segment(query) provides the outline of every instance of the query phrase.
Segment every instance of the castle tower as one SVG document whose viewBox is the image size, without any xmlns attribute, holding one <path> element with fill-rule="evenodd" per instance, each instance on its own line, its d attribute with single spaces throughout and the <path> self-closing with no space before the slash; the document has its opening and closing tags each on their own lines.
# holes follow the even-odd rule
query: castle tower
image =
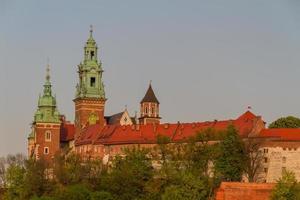
<svg viewBox="0 0 300 200">
<path fill-rule="evenodd" d="M 150 82 L 149 87 L 144 97 L 140 103 L 140 116 L 139 120 L 140 124 L 159 124 L 161 119 L 159 115 L 159 102 L 155 95 Z"/>
<path fill-rule="evenodd" d="M 93 37 L 93 31 L 91 26 L 90 35 L 88 39 L 84 48 L 84 57 L 83 61 L 78 66 L 79 82 L 76 87 L 76 95 L 74 100 L 75 106 L 75 117 L 76 137 L 78 137 L 82 129 L 89 125 L 96 124 L 105 125 L 104 113 L 105 101 L 106 101 L 102 76 L 103 71 L 101 65 L 101 61 L 97 59 L 98 52 L 98 48 L 96 43 Z"/>
<path fill-rule="evenodd" d="M 38 108 L 34 116 L 34 120 L 32 124 L 32 131 L 28 138 L 28 153 L 29 157 L 38 159 L 42 157 L 46 160 L 50 161 L 54 157 L 55 153 L 59 151 L 60 147 L 60 115 L 57 109 L 56 102 L 56 98 L 52 95 L 51 82 L 50 83 L 49 64 L 47 68 L 46 80 L 44 85 L 43 96 L 40 95 L 38 101 Z"/>
</svg>

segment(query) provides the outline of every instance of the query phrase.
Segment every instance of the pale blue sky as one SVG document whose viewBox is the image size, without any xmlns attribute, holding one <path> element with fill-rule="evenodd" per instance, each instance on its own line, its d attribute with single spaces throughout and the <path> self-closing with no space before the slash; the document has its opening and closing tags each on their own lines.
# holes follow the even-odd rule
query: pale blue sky
<svg viewBox="0 0 300 200">
<path fill-rule="evenodd" d="M 139 108 L 139 103 L 147 88 L 150 79 L 153 83 L 153 87 L 161 103 L 161 115 L 164 122 L 174 122 L 181 121 L 188 122 L 235 118 L 246 110 L 247 106 L 251 105 L 255 113 L 261 115 L 268 122 L 282 116 L 291 115 L 300 116 L 300 0 L 278 0 L 174 1 L 153 0 L 149 1 L 132 0 L 106 1 L 63 1 L 59 0 L 43 1 L 0 0 L 0 139 L 0 156 L 9 153 L 26 152 L 27 137 L 37 104 L 38 95 L 42 90 L 48 56 L 50 60 L 53 89 L 57 97 L 59 111 L 67 116 L 72 122 L 74 118 L 74 106 L 72 101 L 77 81 L 77 65 L 82 61 L 84 44 L 88 36 L 90 23 L 94 25 L 94 36 L 100 48 L 100 57 L 103 63 L 105 88 L 108 100 L 106 106 L 106 114 L 112 114 L 121 111 L 126 104 L 131 114 Z"/>
</svg>

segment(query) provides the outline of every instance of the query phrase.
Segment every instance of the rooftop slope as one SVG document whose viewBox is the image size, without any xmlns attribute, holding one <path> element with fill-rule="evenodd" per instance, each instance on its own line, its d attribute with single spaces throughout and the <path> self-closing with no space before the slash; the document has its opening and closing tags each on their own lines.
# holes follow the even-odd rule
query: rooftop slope
<svg viewBox="0 0 300 200">
<path fill-rule="evenodd" d="M 190 137 L 196 134 L 196 132 L 210 128 L 217 130 L 224 130 L 229 126 L 227 125 L 233 124 L 238 130 L 241 137 L 247 137 L 251 132 L 254 128 L 255 122 L 259 117 L 255 115 L 249 111 L 248 111 L 234 120 L 215 121 L 205 122 L 181 123 L 167 124 L 157 124 L 135 125 L 122 126 L 118 125 L 109 125 L 104 127 L 104 128 L 98 125 L 94 125 L 90 126 L 83 130 L 82 134 L 75 143 L 76 145 L 87 144 L 138 144 L 156 143 L 156 139 L 158 135 L 166 136 L 170 138 L 172 142 L 176 142 L 181 141 Z"/>
</svg>

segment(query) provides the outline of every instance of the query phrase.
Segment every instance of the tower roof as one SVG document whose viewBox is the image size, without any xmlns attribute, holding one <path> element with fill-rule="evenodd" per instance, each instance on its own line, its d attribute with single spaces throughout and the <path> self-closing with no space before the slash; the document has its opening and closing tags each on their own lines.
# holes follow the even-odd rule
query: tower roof
<svg viewBox="0 0 300 200">
<path fill-rule="evenodd" d="M 155 95 L 155 94 L 152 88 L 151 84 L 150 82 L 149 87 L 144 97 L 141 102 L 142 103 L 147 102 L 158 103 L 159 105 L 159 102 L 156 96 Z"/>
<path fill-rule="evenodd" d="M 93 37 L 93 27 L 94 26 L 90 25 L 90 32 L 89 37 L 86 43 L 86 46 L 95 46 L 96 44 L 96 43 Z"/>
<path fill-rule="evenodd" d="M 43 94 L 39 96 L 38 103 L 38 108 L 34 116 L 34 122 L 55 122 L 55 123 L 60 121 L 59 119 L 59 115 L 60 115 L 57 109 L 55 96 L 52 95 L 52 91 L 51 87 L 52 87 L 50 80 L 50 67 L 48 63 L 46 73 L 46 81 L 45 79 Z"/>
</svg>

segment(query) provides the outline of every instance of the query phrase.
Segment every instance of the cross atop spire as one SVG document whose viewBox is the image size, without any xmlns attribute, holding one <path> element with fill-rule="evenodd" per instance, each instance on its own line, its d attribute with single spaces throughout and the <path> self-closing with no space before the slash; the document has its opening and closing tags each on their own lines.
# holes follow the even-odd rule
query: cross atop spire
<svg viewBox="0 0 300 200">
<path fill-rule="evenodd" d="M 47 63 L 46 72 L 46 81 L 49 82 L 50 82 L 50 68 L 49 59 L 47 59 Z"/>
<path fill-rule="evenodd" d="M 93 29 L 93 25 L 90 25 L 90 37 L 92 37 Z"/>
</svg>

